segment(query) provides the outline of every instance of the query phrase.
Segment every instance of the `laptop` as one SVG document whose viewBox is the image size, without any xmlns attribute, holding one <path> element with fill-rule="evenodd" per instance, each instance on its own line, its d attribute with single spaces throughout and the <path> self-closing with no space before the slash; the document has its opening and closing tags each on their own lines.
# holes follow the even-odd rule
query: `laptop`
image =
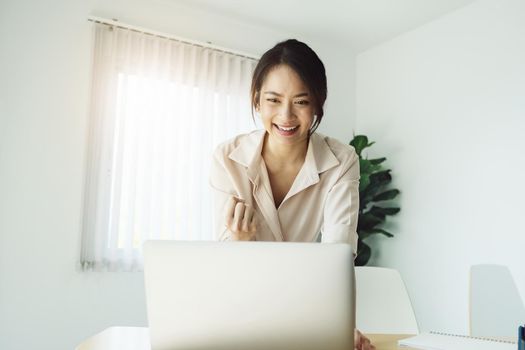
<svg viewBox="0 0 525 350">
<path fill-rule="evenodd" d="M 258 242 L 148 241 L 144 244 L 144 269 L 147 309 L 152 350 L 234 350 L 238 349 L 249 350 L 332 350 L 353 349 L 353 339 L 355 323 L 355 283 L 352 247 L 347 244 L 324 243 Z"/>
</svg>

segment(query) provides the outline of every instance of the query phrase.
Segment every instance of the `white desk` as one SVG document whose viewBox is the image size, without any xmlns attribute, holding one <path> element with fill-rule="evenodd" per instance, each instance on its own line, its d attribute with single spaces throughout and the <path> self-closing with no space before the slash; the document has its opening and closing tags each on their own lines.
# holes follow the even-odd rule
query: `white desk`
<svg viewBox="0 0 525 350">
<path fill-rule="evenodd" d="M 80 344 L 75 350 L 151 350 L 149 333 L 149 329 L 145 327 L 111 327 L 91 337 Z M 375 346 L 377 350 L 398 350 L 397 341 L 404 338 L 409 337 L 409 335 L 402 335 L 394 334 L 390 335 L 382 334 L 366 334 Z M 402 348 L 405 350 L 411 350 L 408 348 Z"/>
<path fill-rule="evenodd" d="M 75 350 L 151 350 L 149 328 L 145 327 L 111 327 L 89 338 L 77 346 Z"/>
</svg>

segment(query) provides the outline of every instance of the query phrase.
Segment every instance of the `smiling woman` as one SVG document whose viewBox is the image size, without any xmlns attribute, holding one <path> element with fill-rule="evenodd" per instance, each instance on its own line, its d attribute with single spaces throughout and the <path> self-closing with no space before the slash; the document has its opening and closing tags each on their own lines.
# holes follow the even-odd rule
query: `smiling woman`
<svg viewBox="0 0 525 350">
<path fill-rule="evenodd" d="M 219 145 L 214 154 L 210 181 L 215 194 L 215 219 L 216 237 L 220 240 L 238 240 L 315 242 L 321 232 L 322 242 L 351 243 L 355 254 L 357 247 L 357 236 L 356 231 L 359 202 L 359 163 L 357 154 L 353 147 L 315 132 L 324 115 L 323 107 L 327 94 L 327 85 L 324 65 L 315 52 L 303 42 L 291 39 L 278 44 L 263 55 L 254 71 L 251 88 L 252 109 L 262 121 L 264 129 L 240 135 Z M 368 339 L 356 331 L 356 349 L 373 349 Z"/>
<path fill-rule="evenodd" d="M 356 252 L 357 244 L 356 228 L 358 207 L 359 164 L 357 155 L 353 147 L 315 132 L 324 115 L 323 107 L 327 94 L 327 83 L 324 65 L 315 52 L 307 45 L 293 38 L 280 43 L 265 53 L 254 70 L 251 87 L 252 109 L 262 121 L 264 129 L 241 135 L 220 145 L 215 152 L 211 172 L 211 184 L 215 191 L 215 217 L 216 237 L 221 240 L 247 240 L 315 242 L 321 232 L 322 242 L 343 242 L 351 244 Z"/>
</svg>

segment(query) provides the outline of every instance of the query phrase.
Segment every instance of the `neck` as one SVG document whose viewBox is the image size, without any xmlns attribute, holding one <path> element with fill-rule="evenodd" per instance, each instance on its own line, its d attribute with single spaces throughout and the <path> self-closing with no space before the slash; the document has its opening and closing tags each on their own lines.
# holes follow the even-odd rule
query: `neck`
<svg viewBox="0 0 525 350">
<path fill-rule="evenodd" d="M 309 142 L 308 138 L 297 144 L 286 145 L 273 142 L 272 141 L 266 133 L 263 146 L 262 155 L 265 160 L 266 161 L 270 160 L 274 163 L 285 164 L 292 164 L 303 163 L 305 159 Z"/>
</svg>

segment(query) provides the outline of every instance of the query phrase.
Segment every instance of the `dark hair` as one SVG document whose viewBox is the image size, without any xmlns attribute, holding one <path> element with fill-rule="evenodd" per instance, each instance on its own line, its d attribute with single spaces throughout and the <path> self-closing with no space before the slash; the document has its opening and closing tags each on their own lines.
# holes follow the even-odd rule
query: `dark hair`
<svg viewBox="0 0 525 350">
<path fill-rule="evenodd" d="M 295 39 L 288 39 L 277 44 L 272 48 L 263 54 L 256 67 L 253 74 L 251 88 L 251 95 L 252 115 L 253 117 L 253 110 L 258 106 L 261 87 L 268 73 L 275 67 L 282 64 L 286 65 L 293 69 L 299 76 L 303 82 L 308 88 L 313 100 L 314 110 L 317 117 L 312 125 L 310 133 L 315 131 L 320 123 L 324 114 L 323 108 L 327 95 L 327 82 L 324 64 L 313 50 L 306 44 Z"/>
</svg>

